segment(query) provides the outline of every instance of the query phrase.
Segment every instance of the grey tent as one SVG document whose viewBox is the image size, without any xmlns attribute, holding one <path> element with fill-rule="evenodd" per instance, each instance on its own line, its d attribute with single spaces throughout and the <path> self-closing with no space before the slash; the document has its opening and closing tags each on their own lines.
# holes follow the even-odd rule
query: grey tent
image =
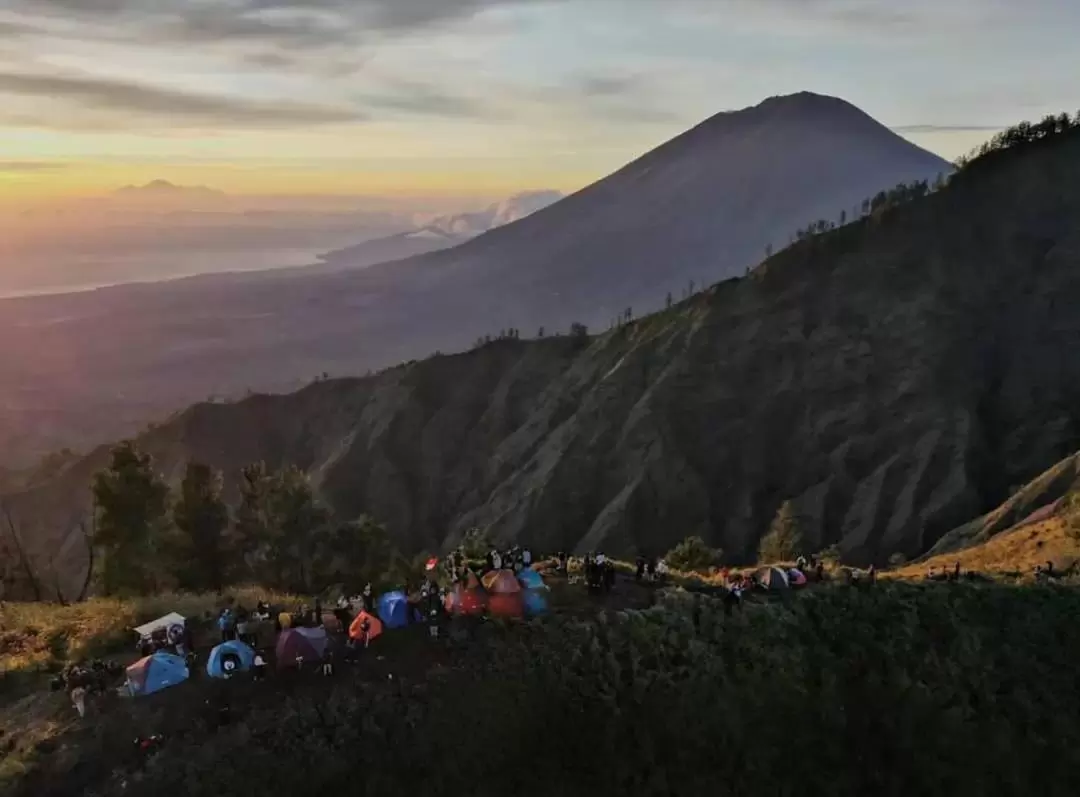
<svg viewBox="0 0 1080 797">
<path fill-rule="evenodd" d="M 790 588 L 789 578 L 786 572 L 780 568 L 776 567 L 764 567 L 755 572 L 755 580 L 763 587 L 770 590 L 785 590 Z"/>
</svg>

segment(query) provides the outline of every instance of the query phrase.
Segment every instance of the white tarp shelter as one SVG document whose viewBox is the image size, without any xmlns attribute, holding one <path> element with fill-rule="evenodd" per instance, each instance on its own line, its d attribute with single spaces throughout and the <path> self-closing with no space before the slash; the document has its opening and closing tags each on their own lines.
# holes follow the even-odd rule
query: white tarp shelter
<svg viewBox="0 0 1080 797">
<path fill-rule="evenodd" d="M 155 620 L 134 628 L 134 631 L 142 638 L 150 637 L 155 631 L 167 629 L 171 626 L 176 625 L 185 626 L 185 618 L 180 614 L 173 612 Z"/>
</svg>

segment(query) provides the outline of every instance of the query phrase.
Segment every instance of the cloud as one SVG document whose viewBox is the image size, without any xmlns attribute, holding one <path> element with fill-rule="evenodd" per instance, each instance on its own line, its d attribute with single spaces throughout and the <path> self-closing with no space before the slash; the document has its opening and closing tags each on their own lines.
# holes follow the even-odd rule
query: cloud
<svg viewBox="0 0 1080 797">
<path fill-rule="evenodd" d="M 356 109 L 331 107 L 292 102 L 270 102 L 196 93 L 175 89 L 85 75 L 61 74 L 31 74 L 0 72 L 0 94 L 5 94 L 38 98 L 45 97 L 67 100 L 91 109 L 167 117 L 177 124 L 214 124 L 232 127 L 276 127 L 355 122 L 363 119 L 364 115 Z"/>
<path fill-rule="evenodd" d="M 42 161 L 0 161 L 0 174 L 9 174 L 32 173 L 64 170 L 70 165 L 64 162 Z"/>
<path fill-rule="evenodd" d="M 467 96 L 446 92 L 433 85 L 418 81 L 401 79 L 391 79 L 384 82 L 385 92 L 363 94 L 356 99 L 363 108 L 379 110 L 400 111 L 412 114 L 437 116 L 445 118 L 472 119 L 494 119 L 502 114 L 495 105 Z"/>
</svg>

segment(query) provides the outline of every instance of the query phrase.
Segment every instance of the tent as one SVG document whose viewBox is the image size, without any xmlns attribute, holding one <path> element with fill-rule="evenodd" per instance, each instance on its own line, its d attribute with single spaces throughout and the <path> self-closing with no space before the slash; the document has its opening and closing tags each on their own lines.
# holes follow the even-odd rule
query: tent
<svg viewBox="0 0 1080 797">
<path fill-rule="evenodd" d="M 548 601 L 546 588 L 542 589 L 532 589 L 526 590 L 522 593 L 523 605 L 525 615 L 531 617 L 539 616 L 547 613 L 548 609 Z"/>
<path fill-rule="evenodd" d="M 301 660 L 308 662 L 317 662 L 321 659 L 329 643 L 329 639 L 324 628 L 294 628 L 283 631 L 278 637 L 275 653 L 278 668 L 284 668 L 297 666 Z"/>
<path fill-rule="evenodd" d="M 178 626 L 183 629 L 186 621 L 184 617 L 178 613 L 172 612 L 155 620 L 134 628 L 135 633 L 141 638 L 148 638 L 158 631 L 164 630 L 168 633 L 172 632 L 173 627 Z"/>
<path fill-rule="evenodd" d="M 526 568 L 517 574 L 518 581 L 523 589 L 542 589 L 547 587 L 542 576 L 537 571 Z"/>
<path fill-rule="evenodd" d="M 207 661 L 207 672 L 209 676 L 216 678 L 226 678 L 250 670 L 254 663 L 255 652 L 249 645 L 237 640 L 230 640 L 218 645 L 212 649 Z"/>
<path fill-rule="evenodd" d="M 491 594 L 512 594 L 521 592 L 521 586 L 516 576 L 513 571 L 506 569 L 494 570 L 484 575 L 482 582 L 484 588 Z"/>
<path fill-rule="evenodd" d="M 376 617 L 365 611 L 361 611 L 349 626 L 349 637 L 360 642 L 363 638 L 363 626 L 365 619 L 368 621 L 368 642 L 372 641 L 383 633 L 383 623 Z"/>
<path fill-rule="evenodd" d="M 525 614 L 525 607 L 523 597 L 524 593 L 520 591 L 515 592 L 491 594 L 488 598 L 488 611 L 491 616 L 519 618 Z"/>
<path fill-rule="evenodd" d="M 127 679 L 127 688 L 132 696 L 141 696 L 150 695 L 176 685 L 188 679 L 189 674 L 185 660 L 181 657 L 163 651 L 159 651 L 149 656 L 141 659 L 128 667 L 126 671 Z"/>
<path fill-rule="evenodd" d="M 788 577 L 789 583 L 792 587 L 799 586 L 805 586 L 807 583 L 807 577 L 803 572 L 795 568 L 793 568 L 788 571 Z"/>
<path fill-rule="evenodd" d="M 787 573 L 781 568 L 769 566 L 759 569 L 755 574 L 756 579 L 759 584 L 765 588 L 771 590 L 783 590 L 788 589 L 790 585 Z"/>
<path fill-rule="evenodd" d="M 472 588 L 459 584 L 446 596 L 445 605 L 446 611 L 453 614 L 470 615 L 482 614 L 487 606 L 487 596 L 479 586 L 479 582 L 474 579 L 476 586 Z"/>
<path fill-rule="evenodd" d="M 409 609 L 407 597 L 403 591 L 398 590 L 386 593 L 380 596 L 378 600 L 377 613 L 385 628 L 390 629 L 402 628 L 408 624 L 409 618 Z"/>
</svg>

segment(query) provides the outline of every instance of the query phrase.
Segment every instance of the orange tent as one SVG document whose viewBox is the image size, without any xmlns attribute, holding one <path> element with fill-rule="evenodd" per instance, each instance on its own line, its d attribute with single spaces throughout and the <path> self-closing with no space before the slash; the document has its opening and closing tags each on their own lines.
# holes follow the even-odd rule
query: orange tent
<svg viewBox="0 0 1080 797">
<path fill-rule="evenodd" d="M 383 633 L 383 625 L 380 619 L 366 611 L 362 610 L 349 626 L 349 635 L 351 639 L 362 641 L 364 632 L 363 627 L 365 620 L 368 622 L 368 642 L 372 641 Z"/>
<path fill-rule="evenodd" d="M 517 592 L 492 594 L 489 598 L 488 605 L 489 613 L 493 616 L 519 618 L 524 615 L 524 605 L 522 593 L 518 590 Z"/>
<path fill-rule="evenodd" d="M 495 570 L 485 574 L 482 580 L 484 588 L 490 593 L 494 595 L 501 594 L 515 594 L 521 592 L 521 586 L 512 570 L 502 569 L 504 570 Z"/>
</svg>

